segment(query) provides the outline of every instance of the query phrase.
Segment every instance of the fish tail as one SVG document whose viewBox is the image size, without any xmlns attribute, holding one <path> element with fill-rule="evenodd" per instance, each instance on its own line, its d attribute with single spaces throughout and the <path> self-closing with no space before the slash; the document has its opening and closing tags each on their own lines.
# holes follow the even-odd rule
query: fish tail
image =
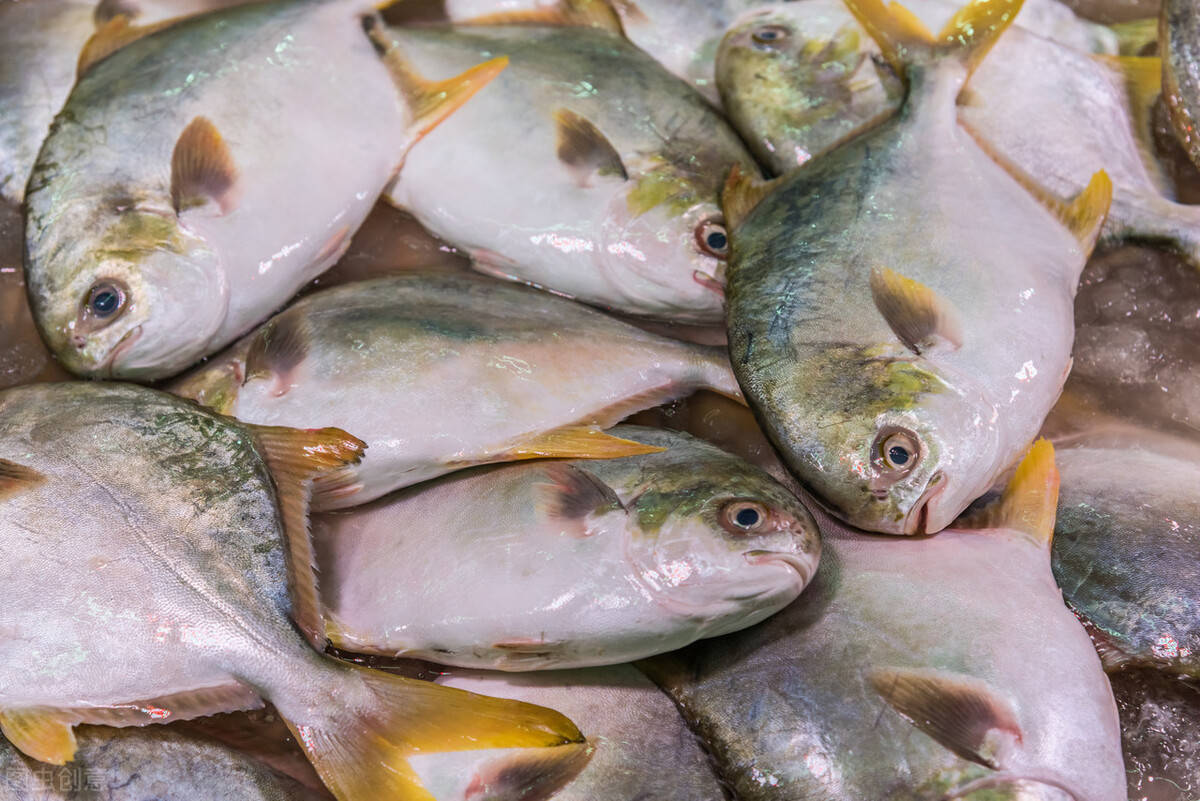
<svg viewBox="0 0 1200 801">
<path fill-rule="evenodd" d="M 414 755 L 501 748 L 561 750 L 561 770 L 545 770 L 544 777 L 531 777 L 530 782 L 553 781 L 563 785 L 588 761 L 579 754 L 587 749 L 586 741 L 574 724 L 558 712 L 523 702 L 488 697 L 419 680 L 400 677 L 339 662 L 342 676 L 360 684 L 357 688 L 339 687 L 338 703 L 323 708 L 315 722 L 301 724 L 284 719 L 324 783 L 339 801 L 427 801 L 431 798 L 407 760 Z M 545 768 L 548 752 L 542 752 L 540 764 Z"/>
<path fill-rule="evenodd" d="M 1137 198 L 1135 203 L 1121 203 L 1118 210 L 1116 198 L 1105 234 L 1114 239 L 1123 239 L 1163 247 L 1175 252 L 1193 267 L 1200 270 L 1200 206 L 1182 204 L 1162 198 L 1146 198 Z"/>
<path fill-rule="evenodd" d="M 938 34 L 931 33 L 915 15 L 896 1 L 885 6 L 883 0 L 844 0 L 848 9 L 879 46 L 884 56 L 901 75 L 907 75 L 911 67 L 951 59 L 964 65 L 968 76 L 982 60 L 994 43 L 1015 18 L 1024 0 L 973 0 L 961 8 Z"/>
<path fill-rule="evenodd" d="M 695 372 L 693 379 L 698 388 L 709 390 L 744 404 L 746 403 L 742 391 L 732 370 L 727 351 L 724 347 L 696 346 L 693 364 Z"/>
</svg>

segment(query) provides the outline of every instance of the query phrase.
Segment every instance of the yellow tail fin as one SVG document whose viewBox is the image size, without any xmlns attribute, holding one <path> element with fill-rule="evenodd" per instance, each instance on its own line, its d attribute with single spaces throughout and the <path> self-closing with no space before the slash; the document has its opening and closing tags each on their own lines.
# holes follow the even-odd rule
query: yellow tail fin
<svg viewBox="0 0 1200 801">
<path fill-rule="evenodd" d="M 399 677 L 351 665 L 345 666 L 358 674 L 373 697 L 374 704 L 367 710 L 331 715 L 327 727 L 287 724 L 325 784 L 339 801 L 432 801 L 407 760 L 415 754 L 505 748 L 544 748 L 585 743 L 579 731 L 566 717 L 552 710 L 513 700 L 492 698 L 423 681 Z M 583 767 L 577 748 L 562 748 L 564 765 Z M 562 771 L 550 770 L 545 775 L 562 784 Z"/>
</svg>

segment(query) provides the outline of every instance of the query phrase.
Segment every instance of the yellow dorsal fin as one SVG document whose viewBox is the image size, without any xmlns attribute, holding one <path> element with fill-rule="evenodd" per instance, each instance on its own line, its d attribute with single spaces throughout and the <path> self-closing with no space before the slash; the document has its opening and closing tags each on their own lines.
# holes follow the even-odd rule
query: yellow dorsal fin
<svg viewBox="0 0 1200 801">
<path fill-rule="evenodd" d="M 1024 0 L 973 0 L 957 12 L 938 35 L 934 36 L 912 12 L 895 1 L 884 7 L 882 0 L 845 0 L 847 8 L 879 46 L 886 59 L 903 76 L 909 64 L 944 57 L 959 58 L 971 73 L 1000 35 L 1012 23 Z"/>
<path fill-rule="evenodd" d="M 611 459 L 662 452 L 667 449 L 615 436 L 589 426 L 571 425 L 533 436 L 504 451 L 488 461 L 497 462 L 544 458 Z"/>
<path fill-rule="evenodd" d="M 122 14 L 113 17 L 98 28 L 81 49 L 76 70 L 76 78 L 81 77 L 94 65 L 116 51 L 135 41 L 170 25 L 175 20 L 168 20 L 145 26 L 134 26 L 126 15 Z"/>
<path fill-rule="evenodd" d="M 768 180 L 761 180 L 743 172 L 740 165 L 735 164 L 730 172 L 721 196 L 721 201 L 727 230 L 732 231 L 739 227 L 764 197 L 776 189 L 785 180 L 783 176 Z"/>
<path fill-rule="evenodd" d="M 1059 474 L 1055 464 L 1054 448 L 1050 441 L 1043 438 L 1036 441 L 1023 458 L 998 501 L 967 518 L 965 528 L 989 528 L 1013 530 L 1026 534 L 1037 543 L 1048 548 L 1053 538 L 1059 489 Z"/>
<path fill-rule="evenodd" d="M 556 5 L 534 9 L 503 11 L 488 14 L 458 22 L 457 24 L 476 25 L 530 25 L 595 27 L 620 35 L 624 33 L 619 17 L 610 5 L 604 0 L 561 0 Z"/>
<path fill-rule="evenodd" d="M 413 116 L 414 142 L 434 128 L 495 78 L 508 66 L 508 56 L 500 56 L 479 64 L 452 78 L 440 81 L 431 81 L 420 75 L 412 66 L 396 44 L 379 25 L 369 29 L 369 35 L 380 52 L 393 80 L 405 99 Z"/>
</svg>

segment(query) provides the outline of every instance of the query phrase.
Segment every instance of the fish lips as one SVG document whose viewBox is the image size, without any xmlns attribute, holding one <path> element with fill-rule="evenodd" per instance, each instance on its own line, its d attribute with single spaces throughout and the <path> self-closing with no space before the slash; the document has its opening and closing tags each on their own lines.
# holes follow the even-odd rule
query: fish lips
<svg viewBox="0 0 1200 801">
<path fill-rule="evenodd" d="M 942 530 L 954 520 L 941 520 L 945 516 L 940 505 L 934 505 L 945 490 L 947 485 L 944 475 L 940 470 L 932 476 L 923 493 L 912 506 L 905 518 L 902 533 L 907 536 L 932 534 Z"/>
<path fill-rule="evenodd" d="M 774 564 L 780 564 L 795 571 L 799 579 L 798 588 L 803 589 L 809 582 L 815 573 L 819 562 L 819 553 L 803 553 L 763 550 L 751 550 L 744 554 L 745 560 L 751 565 Z"/>
<path fill-rule="evenodd" d="M 128 331 L 113 347 L 108 356 L 100 366 L 96 372 L 103 377 L 114 378 L 114 369 L 119 358 L 129 351 L 141 336 L 143 331 L 143 326 L 139 324 Z"/>
</svg>

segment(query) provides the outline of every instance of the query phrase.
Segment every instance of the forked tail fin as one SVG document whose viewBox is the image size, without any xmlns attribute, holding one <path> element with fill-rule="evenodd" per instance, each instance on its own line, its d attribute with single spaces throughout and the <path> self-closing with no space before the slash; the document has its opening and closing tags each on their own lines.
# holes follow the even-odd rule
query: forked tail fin
<svg viewBox="0 0 1200 801">
<path fill-rule="evenodd" d="M 562 764 L 569 769 L 581 769 L 587 760 L 581 760 L 577 745 L 586 742 L 580 731 L 564 715 L 546 708 L 513 700 L 492 698 L 423 681 L 399 677 L 347 664 L 346 668 L 354 672 L 369 692 L 371 706 L 330 711 L 321 725 L 288 725 L 323 781 L 339 801 L 433 801 L 407 760 L 413 755 L 502 748 L 562 748 Z M 529 780 L 563 784 L 563 770 L 556 769 L 543 751 L 538 757 L 545 773 Z"/>
</svg>

